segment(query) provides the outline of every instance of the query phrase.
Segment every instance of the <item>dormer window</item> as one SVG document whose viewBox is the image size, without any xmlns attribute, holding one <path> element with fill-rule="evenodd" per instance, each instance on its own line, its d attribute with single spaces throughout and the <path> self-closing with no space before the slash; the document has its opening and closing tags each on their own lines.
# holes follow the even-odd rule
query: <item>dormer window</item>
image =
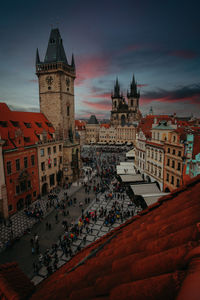
<svg viewBox="0 0 200 300">
<path fill-rule="evenodd" d="M 28 123 L 24 122 L 24 124 L 27 128 L 31 128 L 31 123 Z"/>
<path fill-rule="evenodd" d="M 10 121 L 14 127 L 19 127 L 19 122 L 17 121 Z"/>
<path fill-rule="evenodd" d="M 41 128 L 42 128 L 42 123 L 36 122 L 35 122 L 38 127 Z"/>
</svg>

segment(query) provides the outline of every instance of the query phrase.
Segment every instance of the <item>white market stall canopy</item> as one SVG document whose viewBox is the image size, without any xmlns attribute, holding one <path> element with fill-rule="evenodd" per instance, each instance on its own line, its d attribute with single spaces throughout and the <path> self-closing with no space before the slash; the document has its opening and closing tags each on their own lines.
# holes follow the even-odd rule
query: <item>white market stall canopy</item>
<svg viewBox="0 0 200 300">
<path fill-rule="evenodd" d="M 121 166 L 117 166 L 117 175 L 127 175 L 125 174 L 129 175 L 127 174 L 131 175 L 135 175 L 135 171 L 134 168 L 126 168 Z"/>
<path fill-rule="evenodd" d="M 126 157 L 129 158 L 134 158 L 135 156 L 135 149 L 133 149 L 131 150 L 126 153 Z"/>
<path fill-rule="evenodd" d="M 142 183 L 138 185 L 132 185 L 131 183 L 130 187 L 135 195 L 139 195 L 143 197 L 148 207 L 149 206 L 153 204 L 156 203 L 159 198 L 165 195 L 167 195 L 167 193 L 165 193 L 161 192 L 156 183 Z"/>
<path fill-rule="evenodd" d="M 131 175 L 127 174 L 129 175 L 120 175 L 120 177 L 123 183 L 138 182 L 140 182 L 144 181 L 141 175 L 139 174 Z"/>
</svg>

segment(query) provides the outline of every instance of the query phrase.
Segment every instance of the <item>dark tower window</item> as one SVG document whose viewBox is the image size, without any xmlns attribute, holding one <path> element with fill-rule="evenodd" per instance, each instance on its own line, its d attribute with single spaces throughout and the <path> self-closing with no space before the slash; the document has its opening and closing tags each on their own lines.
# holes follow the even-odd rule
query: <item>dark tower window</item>
<svg viewBox="0 0 200 300">
<path fill-rule="evenodd" d="M 67 106 L 67 116 L 69 116 L 70 112 L 69 106 Z"/>
<path fill-rule="evenodd" d="M 121 125 L 124 126 L 125 124 L 125 115 L 122 115 L 121 118 Z"/>
<path fill-rule="evenodd" d="M 116 109 L 117 104 L 116 100 L 115 102 L 114 100 L 114 106 Z"/>
<path fill-rule="evenodd" d="M 55 44 L 55 40 L 53 39 L 51 39 L 50 42 L 51 44 Z"/>
<path fill-rule="evenodd" d="M 131 100 L 131 106 L 133 106 L 133 100 Z"/>
</svg>

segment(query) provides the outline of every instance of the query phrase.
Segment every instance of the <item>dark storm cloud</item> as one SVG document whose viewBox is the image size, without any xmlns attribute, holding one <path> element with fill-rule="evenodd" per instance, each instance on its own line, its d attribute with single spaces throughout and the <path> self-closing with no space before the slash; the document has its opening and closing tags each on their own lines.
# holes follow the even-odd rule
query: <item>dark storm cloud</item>
<svg viewBox="0 0 200 300">
<path fill-rule="evenodd" d="M 146 103 L 151 102 L 155 100 L 162 102 L 183 102 L 188 101 L 192 104 L 200 104 L 200 83 L 196 84 L 194 84 L 186 86 L 179 87 L 175 89 L 171 90 L 158 89 L 154 91 L 150 91 L 145 93 L 141 96 L 142 100 L 142 103 Z"/>
</svg>

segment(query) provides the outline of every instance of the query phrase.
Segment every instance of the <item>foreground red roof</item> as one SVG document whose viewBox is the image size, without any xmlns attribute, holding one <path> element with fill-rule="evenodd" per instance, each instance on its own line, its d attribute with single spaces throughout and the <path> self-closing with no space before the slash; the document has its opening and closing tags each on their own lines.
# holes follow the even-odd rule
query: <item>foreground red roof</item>
<svg viewBox="0 0 200 300">
<path fill-rule="evenodd" d="M 158 299 L 166 300 L 175 299 L 179 293 L 179 300 L 188 300 L 199 299 L 200 291 L 200 285 L 198 284 L 200 277 L 200 251 L 199 247 L 200 215 L 200 175 L 182 187 L 173 191 L 172 193 L 159 199 L 157 203 L 149 207 L 133 218 L 90 245 L 77 254 L 74 258 L 38 286 L 37 290 L 31 298 L 31 300 L 46 299 L 63 299 L 78 300 L 82 299 L 117 300 L 144 300 L 149 299 L 153 300 Z M 194 297 L 198 295 L 198 299 Z"/>
</svg>

